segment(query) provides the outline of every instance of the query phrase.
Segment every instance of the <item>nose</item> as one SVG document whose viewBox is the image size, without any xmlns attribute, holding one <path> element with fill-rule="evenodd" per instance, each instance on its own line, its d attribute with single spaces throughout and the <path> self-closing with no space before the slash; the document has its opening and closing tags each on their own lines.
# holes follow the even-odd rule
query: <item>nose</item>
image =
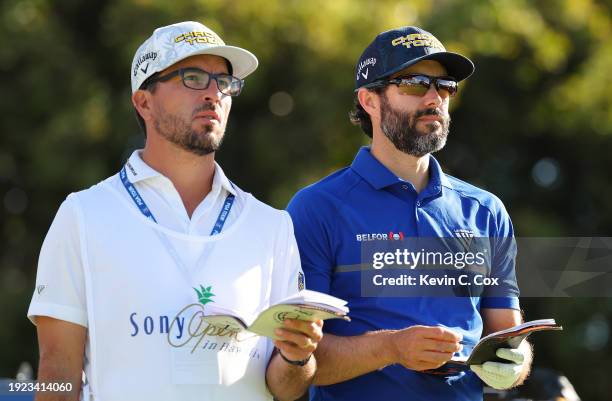
<svg viewBox="0 0 612 401">
<path fill-rule="evenodd" d="M 423 101 L 427 107 L 431 107 L 436 108 L 441 105 L 444 100 L 440 95 L 437 90 L 436 86 L 432 84 L 429 89 L 423 97 Z"/>
<path fill-rule="evenodd" d="M 217 80 L 211 79 L 210 84 L 209 82 L 208 88 L 199 91 L 202 99 L 207 102 L 212 102 L 219 103 L 225 95 L 219 91 Z"/>
</svg>

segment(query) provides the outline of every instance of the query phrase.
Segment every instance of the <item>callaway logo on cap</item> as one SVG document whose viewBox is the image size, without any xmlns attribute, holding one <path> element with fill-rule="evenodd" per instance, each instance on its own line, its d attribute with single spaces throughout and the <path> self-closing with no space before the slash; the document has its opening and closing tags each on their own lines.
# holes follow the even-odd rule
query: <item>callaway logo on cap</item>
<svg viewBox="0 0 612 401">
<path fill-rule="evenodd" d="M 355 89 L 359 88 L 370 83 L 386 78 L 422 60 L 435 60 L 441 63 L 446 69 L 449 75 L 460 81 L 470 76 L 474 70 L 474 65 L 470 59 L 456 53 L 447 52 L 443 45 L 430 33 L 417 27 L 408 26 L 380 33 L 365 50 L 357 63 Z"/>
<path fill-rule="evenodd" d="M 254 71 L 258 65 L 258 60 L 252 53 L 239 47 L 227 46 L 217 34 L 199 22 L 187 21 L 163 27 L 157 28 L 153 33 L 137 50 L 132 63 L 131 74 L 131 81 L 132 93 L 139 89 L 143 82 L 152 75 L 188 57 L 201 54 L 217 55 L 228 60 L 232 67 L 232 74 L 237 77 L 243 79 Z"/>
</svg>

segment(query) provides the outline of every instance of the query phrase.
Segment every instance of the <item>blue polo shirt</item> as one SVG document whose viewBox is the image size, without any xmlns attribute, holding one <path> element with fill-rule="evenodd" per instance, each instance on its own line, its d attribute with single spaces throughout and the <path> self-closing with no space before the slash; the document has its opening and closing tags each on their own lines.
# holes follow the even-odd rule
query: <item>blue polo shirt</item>
<svg viewBox="0 0 612 401">
<path fill-rule="evenodd" d="M 480 308 L 506 308 L 519 309 L 518 294 L 514 278 L 514 252 L 505 252 L 492 256 L 496 276 L 509 284 L 504 296 L 487 297 L 486 290 L 480 297 L 363 297 L 361 285 L 362 243 L 367 240 L 394 237 L 455 237 L 466 232 L 476 237 L 513 238 L 511 221 L 501 201 L 492 194 L 443 173 L 435 157 L 429 156 L 429 183 L 419 194 L 412 185 L 400 179 L 373 157 L 368 147 L 360 149 L 351 166 L 340 170 L 298 192 L 287 206 L 293 220 L 296 237 L 308 288 L 337 296 L 348 301 L 352 321 L 328 320 L 324 326 L 324 332 L 342 336 L 350 336 L 381 329 L 400 329 L 415 325 L 442 325 L 462 334 L 465 343 L 476 344 L 483 330 Z M 316 387 L 311 392 L 311 400 L 395 400 L 428 401 L 432 400 L 473 401 L 482 399 L 482 382 L 471 370 L 448 376 L 435 375 L 409 370 L 400 365 L 391 366 L 335 385 Z M 471 350 L 464 346 L 464 352 Z"/>
</svg>

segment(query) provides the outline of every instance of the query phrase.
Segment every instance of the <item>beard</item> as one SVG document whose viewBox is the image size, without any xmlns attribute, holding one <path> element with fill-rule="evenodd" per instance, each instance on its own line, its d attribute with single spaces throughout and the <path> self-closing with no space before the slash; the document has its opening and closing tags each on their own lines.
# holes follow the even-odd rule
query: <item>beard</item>
<svg viewBox="0 0 612 401">
<path fill-rule="evenodd" d="M 218 150 L 222 142 L 224 135 L 225 127 L 220 125 L 216 126 L 212 124 L 205 124 L 204 127 L 198 130 L 192 128 L 190 121 L 182 118 L 176 114 L 171 114 L 162 108 L 159 108 L 154 123 L 155 128 L 165 139 L 183 149 L 199 156 L 203 156 L 209 154 Z M 209 110 L 214 111 L 216 107 L 211 103 L 206 103 L 193 110 L 192 117 L 201 112 Z"/>
<path fill-rule="evenodd" d="M 440 150 L 445 146 L 449 131 L 450 120 L 450 116 L 432 108 L 428 109 L 419 110 L 412 112 L 406 112 L 394 109 L 390 104 L 386 95 L 382 92 L 381 97 L 381 128 L 384 134 L 393 144 L 399 151 L 416 157 L 420 157 Z M 441 120 L 439 125 L 433 122 L 424 124 L 424 129 L 419 130 L 417 127 L 419 117 L 426 115 L 430 115 L 439 116 Z"/>
</svg>

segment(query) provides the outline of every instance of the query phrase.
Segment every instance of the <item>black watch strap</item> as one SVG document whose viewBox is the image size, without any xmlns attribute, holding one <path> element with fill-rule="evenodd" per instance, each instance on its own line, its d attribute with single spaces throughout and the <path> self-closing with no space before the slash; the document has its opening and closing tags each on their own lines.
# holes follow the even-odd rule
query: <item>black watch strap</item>
<svg viewBox="0 0 612 401">
<path fill-rule="evenodd" d="M 312 354 L 309 355 L 306 359 L 302 360 L 294 361 L 289 359 L 285 357 L 279 349 L 278 352 L 283 360 L 289 364 L 296 366 L 303 366 L 307 364 L 311 358 L 312 356 Z"/>
</svg>

